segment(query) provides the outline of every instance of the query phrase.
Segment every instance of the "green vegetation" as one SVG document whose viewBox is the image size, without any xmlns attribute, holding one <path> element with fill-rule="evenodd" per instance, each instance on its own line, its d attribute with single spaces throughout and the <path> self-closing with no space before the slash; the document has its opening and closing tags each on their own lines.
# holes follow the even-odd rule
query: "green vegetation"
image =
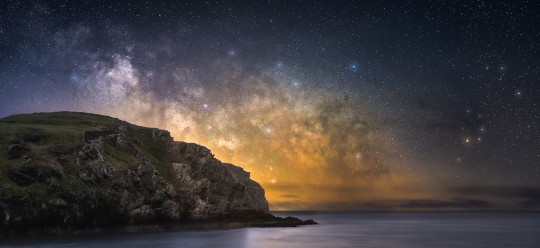
<svg viewBox="0 0 540 248">
<path fill-rule="evenodd" d="M 3 197 L 9 198 L 12 197 L 19 199 L 21 199 L 32 196 L 35 197 L 41 197 L 43 198 L 47 196 L 47 190 L 45 186 L 41 184 L 33 184 L 28 186 L 22 187 L 20 187 L 12 183 L 2 184 L 2 194 L 0 194 Z"/>
<path fill-rule="evenodd" d="M 110 145 L 105 145 L 105 156 L 107 160 L 118 168 L 128 168 L 132 170 L 137 170 L 138 164 L 138 162 L 134 155 L 130 154 L 115 147 Z"/>
<path fill-rule="evenodd" d="M 54 126 L 61 128 L 78 128 L 82 130 L 97 126 L 110 127 L 120 124 L 125 124 L 126 122 L 110 117 L 101 115 L 76 112 L 55 112 L 53 113 L 44 113 L 22 114 L 9 116 L 2 119 L 0 119 L 0 124 L 4 123 L 9 124 L 9 123 L 17 125 L 27 124 L 39 128 Z"/>
<path fill-rule="evenodd" d="M 153 140 L 152 129 L 136 126 L 114 118 L 93 114 L 70 112 L 57 112 L 14 115 L 0 119 L 0 197 L 12 197 L 21 198 L 29 195 L 55 197 L 59 195 L 65 198 L 82 199 L 89 194 L 88 184 L 82 180 L 79 175 L 81 168 L 77 167 L 77 152 L 81 150 L 84 144 L 83 136 L 85 131 L 103 130 L 112 129 L 117 130 L 122 124 L 128 128 L 128 140 L 160 173 L 164 179 L 178 186 L 170 170 L 170 160 L 161 144 Z M 136 171 L 140 163 L 134 152 L 106 141 L 103 145 L 103 154 L 106 163 L 112 164 L 116 170 L 131 170 Z M 28 146 L 31 150 L 31 154 L 11 159 L 7 149 L 13 144 Z M 111 182 L 107 180 L 91 186 L 91 188 L 99 193 L 105 193 Z M 12 179 L 14 175 L 21 177 L 23 182 L 27 177 L 22 172 L 33 171 L 32 179 L 28 179 L 29 183 L 17 183 Z M 58 183 L 58 189 L 52 194 L 47 194 L 48 182 L 53 177 Z M 141 178 L 142 185 L 151 185 L 153 173 L 147 172 Z"/>
</svg>

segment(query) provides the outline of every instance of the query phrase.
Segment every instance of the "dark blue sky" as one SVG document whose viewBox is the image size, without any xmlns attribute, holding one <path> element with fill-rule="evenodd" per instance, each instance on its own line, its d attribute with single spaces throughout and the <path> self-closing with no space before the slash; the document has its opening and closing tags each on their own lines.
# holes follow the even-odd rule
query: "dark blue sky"
<svg viewBox="0 0 540 248">
<path fill-rule="evenodd" d="M 0 5 L 0 116 L 40 111 L 76 110 L 110 114 L 121 112 L 127 99 L 136 98 L 151 102 L 162 101 L 189 109 L 190 113 L 204 115 L 192 105 L 205 97 L 209 103 L 229 111 L 229 118 L 240 118 L 236 111 L 224 107 L 251 100 L 254 94 L 309 92 L 298 97 L 295 103 L 310 109 L 315 106 L 326 138 L 341 139 L 338 131 L 331 120 L 338 119 L 352 131 L 354 125 L 364 125 L 370 132 L 384 134 L 391 145 L 377 143 L 369 154 L 371 165 L 384 171 L 404 170 L 412 177 L 430 178 L 443 184 L 444 191 L 461 192 L 455 188 L 474 187 L 479 192 L 492 192 L 493 187 L 517 187 L 516 191 L 540 186 L 540 3 L 532 1 L 204 1 L 4 1 Z M 119 117 L 144 124 L 169 127 L 160 115 L 141 120 L 119 113 Z M 266 88 L 252 91 L 240 83 L 257 78 Z M 369 135 L 359 134 L 352 139 L 364 148 Z M 336 153 L 345 156 L 352 150 L 336 147 Z M 347 165 L 334 165 L 337 171 L 348 172 Z M 385 149 L 394 149 L 398 155 L 387 157 Z M 224 132 L 246 134 L 230 126 Z M 193 121 L 199 125 L 207 125 L 208 119 Z M 205 140 L 194 134 L 180 137 L 191 137 L 198 141 Z M 230 98 L 218 97 L 221 91 Z M 328 97 L 311 92 L 326 92 Z"/>
</svg>

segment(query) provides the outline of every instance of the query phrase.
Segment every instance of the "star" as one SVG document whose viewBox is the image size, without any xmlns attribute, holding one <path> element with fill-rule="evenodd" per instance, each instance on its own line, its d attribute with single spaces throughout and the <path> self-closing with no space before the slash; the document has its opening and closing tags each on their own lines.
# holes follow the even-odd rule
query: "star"
<svg viewBox="0 0 540 248">
<path fill-rule="evenodd" d="M 348 67 L 351 72 L 358 72 L 359 68 L 359 66 L 357 62 L 353 62 L 348 66 L 350 67 Z"/>
<path fill-rule="evenodd" d="M 274 130 L 270 127 L 266 127 L 265 129 L 264 127 L 264 132 L 267 134 L 271 134 L 273 131 Z"/>
</svg>

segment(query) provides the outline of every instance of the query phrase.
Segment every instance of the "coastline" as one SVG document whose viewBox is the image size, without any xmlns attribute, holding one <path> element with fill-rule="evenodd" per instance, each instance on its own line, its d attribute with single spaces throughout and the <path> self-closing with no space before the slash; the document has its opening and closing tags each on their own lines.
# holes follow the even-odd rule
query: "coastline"
<svg viewBox="0 0 540 248">
<path fill-rule="evenodd" d="M 64 227 L 59 226 L 24 229 L 0 230 L 0 238 L 12 238 L 48 236 L 74 236 L 81 235 L 104 234 L 141 233 L 166 232 L 169 231 L 190 231 L 213 230 L 221 230 L 236 229 L 254 227 L 263 228 L 286 227 L 297 227 L 307 225 L 317 225 L 318 223 L 311 219 L 303 220 L 292 216 L 284 217 L 275 216 L 271 214 L 251 213 L 239 213 L 212 219 L 202 220 L 191 220 L 175 223 L 169 222 L 129 225 L 85 227 L 75 228 L 70 226 Z"/>
</svg>

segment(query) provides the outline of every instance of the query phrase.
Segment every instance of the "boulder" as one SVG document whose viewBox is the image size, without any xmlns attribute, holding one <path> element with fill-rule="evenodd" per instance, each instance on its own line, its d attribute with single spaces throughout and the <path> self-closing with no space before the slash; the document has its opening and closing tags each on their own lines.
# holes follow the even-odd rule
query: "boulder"
<svg viewBox="0 0 540 248">
<path fill-rule="evenodd" d="M 28 145 L 20 144 L 12 144 L 8 146 L 8 159 L 12 159 L 23 158 L 21 157 L 26 156 L 30 155 L 31 151 L 31 149 Z"/>
<path fill-rule="evenodd" d="M 59 186 L 59 185 L 58 181 L 54 178 L 48 178 L 46 184 L 47 182 L 47 191 L 50 192 L 56 192 Z"/>
<path fill-rule="evenodd" d="M 32 184 L 36 181 L 33 177 L 21 171 L 14 169 L 8 171 L 7 175 L 9 179 L 17 184 L 17 185 L 24 186 Z"/>
</svg>

